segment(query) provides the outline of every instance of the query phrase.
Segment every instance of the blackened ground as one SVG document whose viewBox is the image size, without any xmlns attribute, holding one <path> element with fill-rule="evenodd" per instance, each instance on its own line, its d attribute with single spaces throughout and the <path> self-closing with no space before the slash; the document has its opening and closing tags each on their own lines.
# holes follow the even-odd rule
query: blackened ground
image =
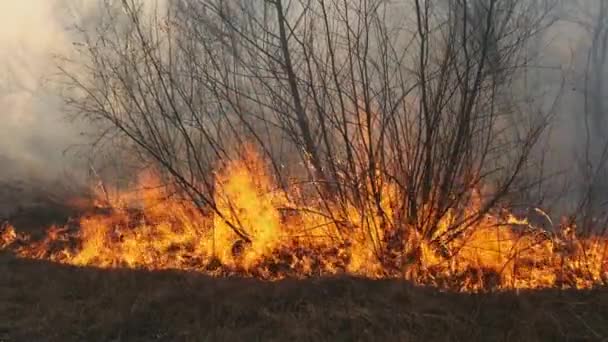
<svg viewBox="0 0 608 342">
<path fill-rule="evenodd" d="M 399 281 L 376 281 L 353 278 L 332 278 L 270 282 L 242 278 L 216 279 L 193 273 L 126 270 L 106 270 L 71 267 L 47 262 L 18 259 L 7 253 L 0 253 L 0 341 L 315 341 L 319 340 L 480 341 L 599 341 L 608 339 L 608 290 L 570 292 L 554 290 L 549 291 L 474 295 L 441 293 L 433 289 L 418 288 Z"/>
</svg>

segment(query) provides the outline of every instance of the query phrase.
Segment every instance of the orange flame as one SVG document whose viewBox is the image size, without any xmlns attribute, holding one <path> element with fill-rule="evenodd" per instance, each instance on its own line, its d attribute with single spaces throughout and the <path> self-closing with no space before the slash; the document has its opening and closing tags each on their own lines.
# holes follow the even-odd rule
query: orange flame
<svg viewBox="0 0 608 342">
<path fill-rule="evenodd" d="M 51 227 L 42 241 L 35 242 L 6 224 L 0 231 L 0 249 L 10 249 L 19 257 L 45 259 L 68 264 L 108 268 L 121 267 L 151 269 L 182 269 L 208 273 L 212 275 L 235 274 L 273 279 L 335 274 L 350 274 L 372 278 L 403 277 L 414 282 L 463 291 L 518 288 L 540 288 L 562 286 L 577 288 L 587 288 L 606 283 L 608 272 L 608 240 L 598 237 L 581 239 L 570 233 L 561 234 L 560 238 L 548 236 L 527 222 L 510 215 L 488 214 L 474 227 L 444 246 L 436 246 L 425 239 L 412 227 L 398 227 L 394 221 L 399 195 L 395 185 L 385 181 L 379 208 L 360 208 L 350 205 L 340 211 L 330 207 L 329 212 L 344 213 L 337 217 L 329 217 L 327 209 L 305 204 L 296 191 L 289 194 L 277 188 L 262 158 L 250 148 L 242 159 L 226 163 L 216 178 L 215 201 L 218 213 L 207 214 L 191 201 L 185 201 L 173 195 L 175 191 L 150 174 L 141 177 L 139 191 L 123 193 L 119 200 L 111 201 L 109 211 L 81 217 L 76 227 Z M 449 228 L 455 219 L 449 212 L 440 223 L 436 236 Z M 384 247 L 390 244 L 391 236 L 404 243 L 388 253 Z"/>
</svg>

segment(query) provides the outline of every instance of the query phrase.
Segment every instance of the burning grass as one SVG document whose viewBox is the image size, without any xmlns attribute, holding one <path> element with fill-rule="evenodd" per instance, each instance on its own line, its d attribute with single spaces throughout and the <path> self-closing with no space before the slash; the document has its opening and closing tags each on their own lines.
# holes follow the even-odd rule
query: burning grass
<svg viewBox="0 0 608 342">
<path fill-rule="evenodd" d="M 256 153 L 249 151 L 244 159 L 227 163 L 217 175 L 215 189 L 215 212 L 208 211 L 176 195 L 177 191 L 149 174 L 141 177 L 139 191 L 125 192 L 111 201 L 105 201 L 102 213 L 91 213 L 63 226 L 50 226 L 44 239 L 36 240 L 7 224 L 1 229 L 0 248 L 12 251 L 17 257 L 47 260 L 64 264 L 105 268 L 125 268 L 155 270 L 174 269 L 200 272 L 212 276 L 235 275 L 273 280 L 344 274 L 374 279 L 395 278 L 457 291 L 474 291 L 511 289 L 566 288 L 587 289 L 606 284 L 608 280 L 608 240 L 599 237 L 577 238 L 574 225 L 561 225 L 557 234 L 551 234 L 503 211 L 490 212 L 456 238 L 445 241 L 434 238 L 453 227 L 459 216 L 450 212 L 443 216 L 432 236 L 427 236 L 413 225 L 402 224 L 397 219 L 385 220 L 398 217 L 399 191 L 389 182 L 383 182 L 381 210 L 342 204 L 339 209 L 321 205 L 303 195 L 304 191 L 295 187 L 289 193 L 277 188 L 263 161 Z M 464 208 L 471 211 L 479 208 Z"/>
</svg>

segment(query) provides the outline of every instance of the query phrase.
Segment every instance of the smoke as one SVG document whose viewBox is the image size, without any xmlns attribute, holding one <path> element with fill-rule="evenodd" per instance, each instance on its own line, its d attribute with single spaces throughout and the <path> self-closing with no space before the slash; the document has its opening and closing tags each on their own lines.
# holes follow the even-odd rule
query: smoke
<svg viewBox="0 0 608 342">
<path fill-rule="evenodd" d="M 105 13 L 106 6 L 120 5 L 116 1 L 106 0 L 29 0 L 27 1 L 0 1 L 0 105 L 1 111 L 0 141 L 0 181 L 16 178 L 47 179 L 59 178 L 66 171 L 74 172 L 83 171 L 84 166 L 75 164 L 84 162 L 73 153 L 77 147 L 89 142 L 81 135 L 87 128 L 68 120 L 61 95 L 61 76 L 57 67 L 61 57 L 74 59 L 79 57 L 75 53 L 74 45 L 80 41 L 75 26 L 84 27 L 94 26 L 96 21 Z"/>
<path fill-rule="evenodd" d="M 62 109 L 62 102 L 58 94 L 57 84 L 52 80 L 56 74 L 56 60 L 53 56 L 70 54 L 71 36 L 68 27 L 73 24 L 75 10 L 83 14 L 88 13 L 90 1 L 40 0 L 0 2 L 0 74 L 0 107 L 2 109 L 2 122 L 0 126 L 0 175 L 4 178 L 53 178 L 63 171 L 72 167 L 72 160 L 64 152 L 79 142 L 79 128 L 66 122 Z"/>
<path fill-rule="evenodd" d="M 79 152 L 87 152 L 86 146 L 90 141 L 90 136 L 86 134 L 89 126 L 68 120 L 62 95 L 63 79 L 58 67 L 63 59 L 77 61 L 79 57 L 76 47 L 83 38 L 76 28 L 94 29 L 110 8 L 118 8 L 121 2 L 112 0 L 30 0 L 25 1 L 0 1 L 0 207 L 0 220 L 14 213 L 18 208 L 33 205 L 41 198 L 60 197 L 72 196 L 74 191 L 81 191 L 84 185 L 90 182 L 89 165 L 90 161 L 87 155 Z M 146 1 L 142 2 L 144 9 L 161 10 L 165 1 Z"/>
<path fill-rule="evenodd" d="M 596 149 L 603 149 L 604 143 L 592 137 L 585 127 L 586 106 L 585 99 L 585 79 L 586 67 L 592 36 L 593 23 L 588 13 L 603 0 L 592 1 L 571 1 L 552 14 L 557 16 L 557 21 L 538 38 L 534 45 L 539 54 L 530 71 L 533 80 L 530 85 L 531 90 L 530 95 L 549 105 L 554 105 L 549 128 L 545 133 L 542 147 L 539 151 L 542 155 L 545 171 L 545 189 L 552 190 L 561 212 L 570 212 L 578 205 L 588 180 L 581 173 L 584 168 L 595 168 L 599 166 L 586 165 L 585 155 L 590 152 L 592 165 L 600 161 L 593 153 Z M 595 93 L 593 89 L 589 89 L 587 93 L 590 103 L 596 97 L 604 95 Z M 601 74 L 602 70 L 592 70 L 592 74 L 597 73 Z"/>
<path fill-rule="evenodd" d="M 73 43 L 79 41 L 71 27 L 83 23 L 90 25 L 102 14 L 101 5 L 111 0 L 30 0 L 26 1 L 0 1 L 0 109 L 0 183 L 16 179 L 65 179 L 66 172 L 84 174 L 87 162 L 67 152 L 70 148 L 88 142 L 80 134 L 87 128 L 67 121 L 60 94 L 60 84 L 54 81 L 57 75 L 56 55 L 68 56 L 74 52 Z M 551 125 L 551 135 L 546 138 L 543 153 L 547 153 L 546 167 L 548 173 L 566 172 L 573 173 L 572 169 L 576 162 L 575 155 L 580 146 L 584 133 L 580 118 L 583 105 L 580 95 L 577 91 L 577 69 L 580 69 L 586 45 L 580 41 L 588 40 L 588 35 L 576 24 L 560 21 L 549 30 L 536 45 L 540 50 L 539 73 L 532 77 L 535 83 L 529 85 L 543 101 L 552 104 L 556 96 L 560 96 L 558 109 Z M 565 76 L 567 80 L 562 93 L 558 94 L 561 80 Z M 150 0 L 146 5 L 157 6 L 158 2 Z"/>
<path fill-rule="evenodd" d="M 29 0 L 25 1 L 0 1 L 0 199 L 0 219 L 16 214 L 20 208 L 35 206 L 39 203 L 60 203 L 83 183 L 86 167 L 74 153 L 66 153 L 73 147 L 85 142 L 80 133 L 86 128 L 66 121 L 58 79 L 57 56 L 70 56 L 74 34 L 70 27 L 96 14 L 96 0 Z"/>
</svg>

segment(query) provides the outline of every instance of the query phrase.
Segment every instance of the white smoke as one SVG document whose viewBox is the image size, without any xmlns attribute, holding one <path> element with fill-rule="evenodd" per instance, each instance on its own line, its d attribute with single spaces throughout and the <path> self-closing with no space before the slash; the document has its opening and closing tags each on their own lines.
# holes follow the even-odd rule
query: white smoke
<svg viewBox="0 0 608 342">
<path fill-rule="evenodd" d="M 86 142 L 80 135 L 83 128 L 67 122 L 59 87 L 58 57 L 74 57 L 74 43 L 80 41 L 74 26 L 91 27 L 104 12 L 105 6 L 113 6 L 113 0 L 28 0 L 26 1 L 0 1 L 0 181 L 10 176 L 42 178 L 55 177 L 64 170 L 74 170 L 74 158 L 65 153 L 67 149 Z M 158 10 L 165 1 L 145 1 L 143 5 Z"/>
<path fill-rule="evenodd" d="M 55 55 L 69 55 L 72 41 L 69 28 L 78 18 L 75 14 L 87 15 L 94 1 L 38 0 L 26 1 L 0 1 L 0 108 L 2 108 L 0 126 L 0 156 L 1 164 L 0 175 L 6 176 L 35 177 L 51 177 L 70 165 L 68 159 L 63 152 L 71 146 L 80 142 L 78 128 L 67 123 L 63 115 L 62 104 L 53 78 L 57 72 Z"/>
<path fill-rule="evenodd" d="M 79 134 L 84 129 L 66 121 L 57 82 L 53 81 L 57 72 L 55 55 L 69 56 L 74 50 L 73 45 L 78 39 L 71 27 L 79 24 L 92 25 L 101 13 L 102 3 L 110 4 L 111 0 L 31 0 L 23 1 L 1 0 L 0 8 L 0 182 L 14 178 L 44 178 L 49 179 L 65 177 L 64 171 L 87 170 L 84 166 L 75 167 L 76 159 L 64 153 L 69 147 L 86 142 Z M 581 33 L 580 26 L 562 22 L 546 34 L 543 43 L 544 54 L 542 64 L 553 69 L 542 73 L 538 86 L 559 87 L 561 75 L 572 68 L 573 59 L 581 58 Z M 577 123 L 580 119 L 580 102 L 574 93 L 566 91 L 560 104 L 560 109 L 553 125 L 553 135 L 548 144 L 550 152 L 548 168 L 555 171 L 573 164 L 573 155 L 581 136 Z M 144 0 L 144 4 L 152 10 L 160 10 L 158 1 Z M 565 89 L 575 88 L 573 80 L 569 79 Z M 551 95 L 546 100 L 551 102 Z"/>
</svg>

